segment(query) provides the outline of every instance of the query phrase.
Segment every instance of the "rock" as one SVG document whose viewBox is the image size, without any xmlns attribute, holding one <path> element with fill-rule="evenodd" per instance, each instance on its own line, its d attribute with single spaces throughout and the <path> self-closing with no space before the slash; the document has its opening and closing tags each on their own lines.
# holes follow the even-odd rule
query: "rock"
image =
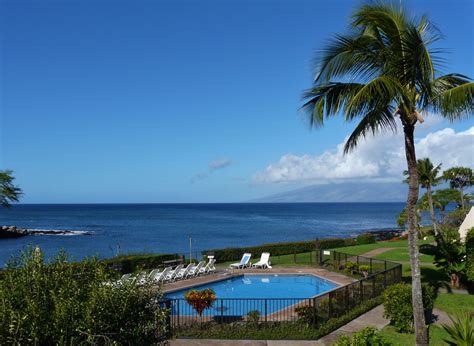
<svg viewBox="0 0 474 346">
<path fill-rule="evenodd" d="M 17 238 L 30 235 L 90 235 L 93 233 L 86 231 L 64 230 L 51 230 L 33 229 L 29 229 L 19 228 L 15 226 L 0 226 L 0 239 Z"/>
<path fill-rule="evenodd" d="M 28 235 L 27 231 L 23 229 L 18 229 L 17 227 L 13 226 L 1 226 L 0 229 L 0 239 L 18 238 L 21 237 Z"/>
</svg>

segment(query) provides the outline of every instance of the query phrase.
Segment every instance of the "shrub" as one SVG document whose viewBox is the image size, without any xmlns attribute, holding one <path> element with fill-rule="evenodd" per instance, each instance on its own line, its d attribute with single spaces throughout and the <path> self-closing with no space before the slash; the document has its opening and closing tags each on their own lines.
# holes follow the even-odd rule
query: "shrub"
<svg viewBox="0 0 474 346">
<path fill-rule="evenodd" d="M 474 345 L 474 317 L 469 314 L 464 314 L 466 315 L 454 317 L 450 316 L 452 323 L 451 325 L 447 324 L 442 325 L 443 329 L 447 332 L 450 338 L 448 339 L 443 339 L 450 345 L 469 346 Z"/>
<path fill-rule="evenodd" d="M 244 247 L 240 248 L 230 248 L 209 250 L 203 251 L 203 254 L 213 253 L 217 262 L 222 262 L 240 260 L 243 254 L 247 252 L 253 254 L 254 256 L 258 256 L 263 252 L 270 252 L 272 256 L 286 255 L 290 254 L 310 252 L 316 249 L 328 249 L 347 246 L 347 244 L 355 245 L 355 241 L 342 238 L 329 238 L 320 240 L 312 241 L 289 242 L 283 243 L 277 243 L 265 244 L 257 246 Z"/>
<path fill-rule="evenodd" d="M 160 308 L 158 300 L 159 292 L 148 284 L 138 287 L 129 282 L 121 285 L 106 284 L 111 278 L 104 265 L 96 259 L 87 259 L 81 262 L 70 263 L 65 253 L 61 252 L 50 263 L 45 263 L 41 252 L 30 248 L 9 264 L 0 285 L 0 344 L 37 344 L 42 345 L 65 344 L 149 344 L 158 342 L 166 333 L 166 310 Z"/>
<path fill-rule="evenodd" d="M 200 338 L 235 339 L 299 339 L 316 339 L 328 334 L 378 305 L 382 302 L 379 297 L 374 299 L 366 300 L 356 307 L 347 311 L 342 315 L 336 318 L 320 320 L 317 329 L 311 323 L 300 323 L 303 321 L 291 322 L 273 322 L 261 323 L 258 328 L 246 323 L 223 323 L 207 322 L 202 326 L 194 324 L 189 325 L 177 330 L 177 336 Z M 312 316 L 308 312 L 307 316 Z"/>
<path fill-rule="evenodd" d="M 119 271 L 123 274 L 135 272 L 139 270 L 148 269 L 153 269 L 162 266 L 164 261 L 175 260 L 181 257 L 177 254 L 130 254 L 128 255 L 122 255 L 114 257 L 109 259 L 103 260 L 103 263 L 110 268 L 115 269 Z"/>
<path fill-rule="evenodd" d="M 402 283 L 390 286 L 386 289 L 383 296 L 384 312 L 384 317 L 388 318 L 397 332 L 409 333 L 413 332 L 413 314 L 411 290 L 411 285 Z M 422 284 L 423 305 L 425 310 L 425 314 L 429 316 L 433 307 L 435 296 L 435 291 L 433 287 L 426 284 Z"/>
<path fill-rule="evenodd" d="M 352 334 L 352 338 L 345 336 L 340 336 L 338 342 L 333 345 L 335 346 L 388 346 L 393 345 L 382 337 L 377 331 L 374 327 L 366 327 L 361 330 Z"/>
<path fill-rule="evenodd" d="M 372 244 L 376 242 L 376 240 L 375 235 L 374 235 L 370 233 L 364 233 L 357 236 L 356 241 L 358 245 L 367 244 Z"/>
<path fill-rule="evenodd" d="M 349 273 L 351 274 L 355 271 L 356 271 L 358 267 L 357 263 L 351 261 L 347 261 L 344 266 L 344 270 Z"/>
<path fill-rule="evenodd" d="M 473 283 L 474 283 L 474 228 L 471 228 L 467 233 L 466 237 L 465 242 L 467 257 L 466 272 L 467 280 Z"/>
<path fill-rule="evenodd" d="M 257 310 L 252 310 L 247 313 L 247 322 L 255 327 L 258 326 L 260 318 L 260 312 Z"/>
</svg>

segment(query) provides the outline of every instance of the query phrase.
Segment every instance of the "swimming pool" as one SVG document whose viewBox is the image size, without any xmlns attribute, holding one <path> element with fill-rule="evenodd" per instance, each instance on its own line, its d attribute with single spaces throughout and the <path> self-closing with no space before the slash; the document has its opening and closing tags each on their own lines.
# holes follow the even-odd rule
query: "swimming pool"
<svg viewBox="0 0 474 346">
<path fill-rule="evenodd" d="M 276 274 L 268 275 L 257 275 L 247 274 L 228 279 L 183 289 L 165 294 L 164 298 L 173 299 L 172 314 L 188 315 L 193 314 L 193 310 L 184 299 L 184 294 L 191 289 L 196 289 L 211 288 L 215 291 L 217 299 L 212 308 L 205 310 L 203 314 L 208 316 L 219 315 L 223 315 L 227 316 L 234 315 L 245 315 L 252 310 L 258 310 L 260 314 L 270 314 L 283 309 L 307 299 L 324 293 L 339 286 L 334 283 L 313 275 L 280 275 Z"/>
</svg>

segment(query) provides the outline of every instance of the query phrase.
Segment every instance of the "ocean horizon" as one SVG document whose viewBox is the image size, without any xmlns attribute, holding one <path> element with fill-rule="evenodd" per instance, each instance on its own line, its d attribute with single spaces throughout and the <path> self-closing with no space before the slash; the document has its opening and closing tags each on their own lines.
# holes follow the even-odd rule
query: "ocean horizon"
<svg viewBox="0 0 474 346">
<path fill-rule="evenodd" d="M 91 235 L 42 235 L 0 240 L 0 266 L 4 266 L 8 260 L 29 246 L 39 246 L 48 258 L 63 249 L 74 259 L 81 259 L 87 256 L 110 257 L 120 254 L 133 253 L 177 253 L 189 255 L 189 244 L 191 239 L 193 257 L 205 250 L 228 247 L 248 246 L 267 243 L 353 236 L 366 231 L 393 228 L 397 228 L 396 220 L 397 216 L 404 206 L 404 202 L 378 203 L 249 203 L 110 203 L 78 204 L 16 204 L 10 209 L 5 209 L 0 212 L 0 225 L 13 225 L 21 228 L 36 229 L 82 231 Z"/>
</svg>

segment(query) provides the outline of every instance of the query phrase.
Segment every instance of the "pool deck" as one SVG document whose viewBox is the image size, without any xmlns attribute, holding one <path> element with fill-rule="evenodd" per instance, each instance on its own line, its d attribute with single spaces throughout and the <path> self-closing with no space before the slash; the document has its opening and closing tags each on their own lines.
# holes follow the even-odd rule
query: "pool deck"
<svg viewBox="0 0 474 346">
<path fill-rule="evenodd" d="M 231 270 L 227 269 L 219 269 L 216 273 L 174 282 L 168 283 L 163 286 L 163 292 L 166 293 L 178 290 L 219 281 L 246 274 L 282 274 L 280 275 L 289 274 L 312 274 L 340 285 L 345 285 L 356 281 L 356 280 L 347 276 L 320 268 L 301 266 L 303 267 L 280 267 L 276 266 L 271 269 L 255 269 L 251 268 Z"/>
</svg>

